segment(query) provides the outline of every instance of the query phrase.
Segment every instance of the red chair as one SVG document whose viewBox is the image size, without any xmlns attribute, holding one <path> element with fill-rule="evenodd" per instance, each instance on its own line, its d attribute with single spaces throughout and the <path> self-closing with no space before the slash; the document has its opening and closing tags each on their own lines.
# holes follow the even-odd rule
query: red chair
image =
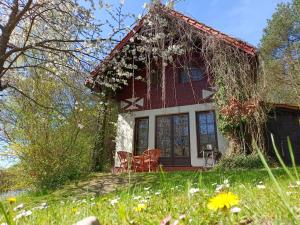
<svg viewBox="0 0 300 225">
<path fill-rule="evenodd" d="M 132 161 L 132 170 L 135 172 L 143 172 L 144 170 L 144 157 L 143 155 L 139 155 L 137 156 L 133 156 Z"/>
<path fill-rule="evenodd" d="M 117 154 L 120 161 L 120 163 L 121 171 L 124 172 L 128 171 L 129 167 L 130 169 L 132 158 L 132 153 L 125 151 L 118 151 Z"/>
<path fill-rule="evenodd" d="M 157 171 L 159 166 L 160 150 L 158 149 L 150 149 L 143 152 L 143 171 Z"/>
</svg>

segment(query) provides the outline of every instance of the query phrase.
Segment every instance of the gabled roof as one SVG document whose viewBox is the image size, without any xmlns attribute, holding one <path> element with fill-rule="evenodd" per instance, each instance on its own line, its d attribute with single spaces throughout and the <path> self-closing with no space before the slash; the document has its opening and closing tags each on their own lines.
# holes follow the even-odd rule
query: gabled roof
<svg viewBox="0 0 300 225">
<path fill-rule="evenodd" d="M 197 21 L 197 20 L 191 18 L 179 12 L 161 5 L 162 12 L 168 15 L 179 19 L 185 22 L 195 28 L 207 34 L 215 37 L 227 43 L 240 49 L 251 56 L 255 56 L 258 50 L 253 46 L 244 41 L 225 34 L 219 31 L 215 30 L 215 29 Z M 104 62 L 112 59 L 116 53 L 120 51 L 136 33 L 140 31 L 144 24 L 144 20 L 147 15 L 147 13 L 134 27 L 114 48 L 111 52 L 91 73 L 92 77 L 95 77 L 99 71 Z"/>
</svg>

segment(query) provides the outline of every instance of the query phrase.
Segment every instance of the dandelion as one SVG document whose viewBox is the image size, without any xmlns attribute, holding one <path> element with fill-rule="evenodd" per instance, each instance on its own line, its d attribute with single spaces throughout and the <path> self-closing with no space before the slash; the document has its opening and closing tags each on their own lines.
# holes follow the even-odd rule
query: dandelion
<svg viewBox="0 0 300 225">
<path fill-rule="evenodd" d="M 8 203 L 11 204 L 15 203 L 16 202 L 16 198 L 12 197 L 11 197 L 7 199 Z"/>
<path fill-rule="evenodd" d="M 142 203 L 141 203 L 137 205 L 138 206 L 134 208 L 134 211 L 139 212 L 144 211 L 146 209 L 146 205 Z"/>
<path fill-rule="evenodd" d="M 70 210 L 74 213 L 77 213 L 78 211 L 79 210 L 75 207 L 74 207 Z"/>
<path fill-rule="evenodd" d="M 239 202 L 239 200 L 237 196 L 231 192 L 226 192 L 228 193 L 221 193 L 214 197 L 210 199 L 208 204 L 208 208 L 212 210 L 225 209 L 229 209 L 233 206 L 237 205 Z"/>
</svg>

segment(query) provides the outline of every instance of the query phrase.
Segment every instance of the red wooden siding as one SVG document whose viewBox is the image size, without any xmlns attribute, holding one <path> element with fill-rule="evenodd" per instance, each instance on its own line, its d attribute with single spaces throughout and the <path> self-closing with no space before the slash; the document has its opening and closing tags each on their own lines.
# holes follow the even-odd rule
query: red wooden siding
<svg viewBox="0 0 300 225">
<path fill-rule="evenodd" d="M 202 80 L 184 83 L 180 83 L 180 69 L 176 69 L 174 70 L 172 66 L 167 66 L 166 71 L 166 92 L 165 107 L 170 107 L 197 104 L 205 102 L 210 102 L 210 99 L 203 99 L 202 94 L 202 89 L 208 90 L 210 89 L 209 78 L 207 74 Z M 120 101 L 134 97 L 140 97 L 144 98 L 144 107 L 136 110 L 145 110 L 163 108 L 162 95 L 162 88 L 160 87 L 151 86 L 150 97 L 151 98 L 147 99 L 147 85 L 145 81 L 135 80 L 134 87 L 134 95 L 132 94 L 133 86 L 131 78 L 128 82 L 128 86 L 125 86 L 122 90 L 118 91 L 117 96 L 117 100 Z M 139 76 L 145 77 L 145 72 L 140 72 L 140 74 L 135 74 L 136 77 Z"/>
</svg>

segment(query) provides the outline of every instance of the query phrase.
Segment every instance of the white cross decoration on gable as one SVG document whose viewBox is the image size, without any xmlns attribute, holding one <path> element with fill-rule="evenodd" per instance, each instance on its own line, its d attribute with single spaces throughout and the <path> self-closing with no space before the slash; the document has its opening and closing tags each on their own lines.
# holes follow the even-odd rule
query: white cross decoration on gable
<svg viewBox="0 0 300 225">
<path fill-rule="evenodd" d="M 144 105 L 144 98 L 136 97 L 135 98 L 131 98 L 127 99 L 121 101 L 121 109 L 130 111 L 131 110 L 143 109 Z"/>
</svg>

